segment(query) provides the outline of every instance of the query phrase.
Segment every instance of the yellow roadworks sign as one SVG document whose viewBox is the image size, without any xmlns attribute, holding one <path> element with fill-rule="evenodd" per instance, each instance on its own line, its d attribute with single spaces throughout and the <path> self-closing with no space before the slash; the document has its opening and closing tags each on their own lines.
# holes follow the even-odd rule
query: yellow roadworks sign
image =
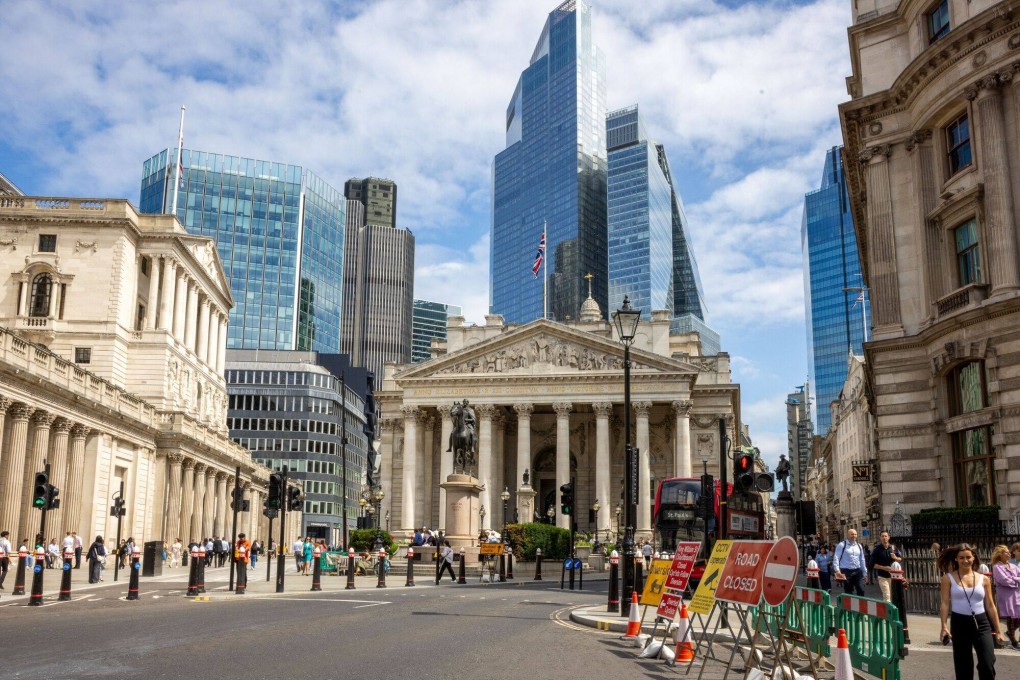
<svg viewBox="0 0 1020 680">
<path fill-rule="evenodd" d="M 672 561 L 671 559 L 653 559 L 649 570 L 645 578 L 643 591 L 640 597 L 639 604 L 647 606 L 658 607 L 664 590 L 665 583 Z"/>
<path fill-rule="evenodd" d="M 719 578 L 733 543 L 731 539 L 717 541 L 706 565 L 704 574 L 692 598 L 688 610 L 693 613 L 706 615 L 710 612 L 715 601 L 715 592 L 719 582 Z"/>
</svg>

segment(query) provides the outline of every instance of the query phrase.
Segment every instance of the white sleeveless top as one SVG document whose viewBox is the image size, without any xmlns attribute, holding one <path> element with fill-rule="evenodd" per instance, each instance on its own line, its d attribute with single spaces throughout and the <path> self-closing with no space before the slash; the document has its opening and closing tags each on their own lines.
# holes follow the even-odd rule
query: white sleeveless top
<svg viewBox="0 0 1020 680">
<path fill-rule="evenodd" d="M 951 608 L 953 613 L 965 615 L 980 614 L 985 612 L 984 603 L 985 593 L 984 589 L 986 580 L 983 574 L 975 572 L 977 579 L 973 589 L 963 587 L 950 572 L 949 576 L 951 581 Z"/>
</svg>

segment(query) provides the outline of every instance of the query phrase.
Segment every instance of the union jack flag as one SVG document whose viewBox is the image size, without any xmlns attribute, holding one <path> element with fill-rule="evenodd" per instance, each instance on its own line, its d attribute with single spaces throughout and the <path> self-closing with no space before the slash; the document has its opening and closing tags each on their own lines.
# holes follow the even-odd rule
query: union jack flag
<svg viewBox="0 0 1020 680">
<path fill-rule="evenodd" d="M 546 234 L 543 232 L 537 251 L 532 270 L 535 278 L 537 278 L 542 266 L 544 259 L 546 247 Z"/>
</svg>

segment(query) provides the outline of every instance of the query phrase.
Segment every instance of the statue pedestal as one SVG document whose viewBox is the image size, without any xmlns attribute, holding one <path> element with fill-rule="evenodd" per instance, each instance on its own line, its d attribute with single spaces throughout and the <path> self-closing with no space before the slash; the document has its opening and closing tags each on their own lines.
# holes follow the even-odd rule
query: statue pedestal
<svg viewBox="0 0 1020 680">
<path fill-rule="evenodd" d="M 463 474 L 450 474 L 440 486 L 446 491 L 446 529 L 445 538 L 450 544 L 455 554 L 459 554 L 461 547 L 465 549 L 465 559 L 467 563 L 478 563 L 478 536 L 480 532 L 480 519 L 479 514 L 480 504 L 479 497 L 482 486 L 477 478 Z"/>
<path fill-rule="evenodd" d="M 780 491 L 777 497 L 776 504 L 776 538 L 784 536 L 790 536 L 796 540 L 796 530 L 795 507 L 791 492 L 787 491 Z"/>
<path fill-rule="evenodd" d="M 534 510 L 535 512 L 535 498 L 538 494 L 529 484 L 523 484 L 517 491 L 517 501 L 518 523 L 529 523 L 535 521 Z"/>
</svg>

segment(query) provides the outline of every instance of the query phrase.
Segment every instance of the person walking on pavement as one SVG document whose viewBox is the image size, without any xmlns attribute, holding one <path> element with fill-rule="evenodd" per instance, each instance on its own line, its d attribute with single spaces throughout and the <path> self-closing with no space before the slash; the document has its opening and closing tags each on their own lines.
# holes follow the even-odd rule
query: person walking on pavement
<svg viewBox="0 0 1020 680">
<path fill-rule="evenodd" d="M 304 554 L 304 542 L 300 536 L 299 536 L 292 545 L 292 550 L 295 558 L 296 570 L 299 574 L 303 572 Z"/>
<path fill-rule="evenodd" d="M 1017 638 L 1017 632 L 1020 627 L 1020 567 L 1011 563 L 1009 556 L 1009 549 L 1004 545 L 999 545 L 994 548 L 992 558 L 992 578 L 995 585 L 996 604 L 1000 617 L 1007 625 L 1007 636 L 1011 647 L 1015 650 L 1020 650 L 1020 642 Z"/>
<path fill-rule="evenodd" d="M 313 567 L 313 554 L 314 546 L 311 540 L 311 538 L 306 536 L 304 540 L 303 547 L 304 560 L 303 565 L 303 573 L 306 575 L 310 575 Z"/>
<path fill-rule="evenodd" d="M 646 569 L 650 568 L 651 561 L 652 557 L 652 547 L 650 543 L 646 540 L 642 548 L 642 552 L 644 559 Z"/>
<path fill-rule="evenodd" d="M 831 576 L 832 556 L 829 554 L 827 546 L 822 545 L 815 557 L 819 570 L 820 589 L 827 591 L 831 591 Z"/>
<path fill-rule="evenodd" d="M 176 538 L 170 549 L 170 568 L 176 568 L 181 564 L 182 544 L 180 538 Z"/>
<path fill-rule="evenodd" d="M 101 535 L 97 535 L 94 542 L 90 546 L 87 553 L 87 560 L 89 568 L 89 583 L 97 583 L 101 581 L 101 565 L 105 562 L 106 554 L 103 537 Z"/>
<path fill-rule="evenodd" d="M 890 535 L 888 531 L 881 531 L 880 540 L 871 553 L 871 560 L 882 596 L 885 601 L 891 602 L 891 568 L 893 564 L 902 562 L 902 555 L 898 548 L 890 543 Z"/>
<path fill-rule="evenodd" d="M 956 680 L 972 680 L 974 675 L 974 655 L 976 654 L 979 680 L 993 680 L 995 676 L 994 644 L 1000 635 L 1000 625 L 989 579 L 975 570 L 980 563 L 974 548 L 964 542 L 946 549 L 939 558 L 939 565 L 943 573 L 940 586 L 940 597 L 941 637 L 943 644 L 952 644 Z"/>
<path fill-rule="evenodd" d="M 0 590 L 4 590 L 4 584 L 9 568 L 11 561 L 11 555 L 13 551 L 12 545 L 9 539 L 10 531 L 4 531 L 0 533 L 0 548 L 2 548 L 5 554 L 4 558 L 0 560 Z"/>
<path fill-rule="evenodd" d="M 72 531 L 71 535 L 73 539 L 73 547 L 75 558 L 74 569 L 80 569 L 83 550 L 83 543 L 80 536 L 78 536 L 76 532 Z"/>
<path fill-rule="evenodd" d="M 442 561 L 441 564 L 441 569 L 436 579 L 436 585 L 439 585 L 441 578 L 446 571 L 449 571 L 452 581 L 456 583 L 456 578 L 453 569 L 454 554 L 449 542 L 448 541 L 444 541 L 440 556 Z"/>
<path fill-rule="evenodd" d="M 834 569 L 837 580 L 844 580 L 844 593 L 864 596 L 864 586 L 867 582 L 867 567 L 866 554 L 863 547 L 857 540 L 857 531 L 853 529 L 848 529 L 845 540 L 840 542 L 836 547 L 833 558 Z"/>
</svg>

